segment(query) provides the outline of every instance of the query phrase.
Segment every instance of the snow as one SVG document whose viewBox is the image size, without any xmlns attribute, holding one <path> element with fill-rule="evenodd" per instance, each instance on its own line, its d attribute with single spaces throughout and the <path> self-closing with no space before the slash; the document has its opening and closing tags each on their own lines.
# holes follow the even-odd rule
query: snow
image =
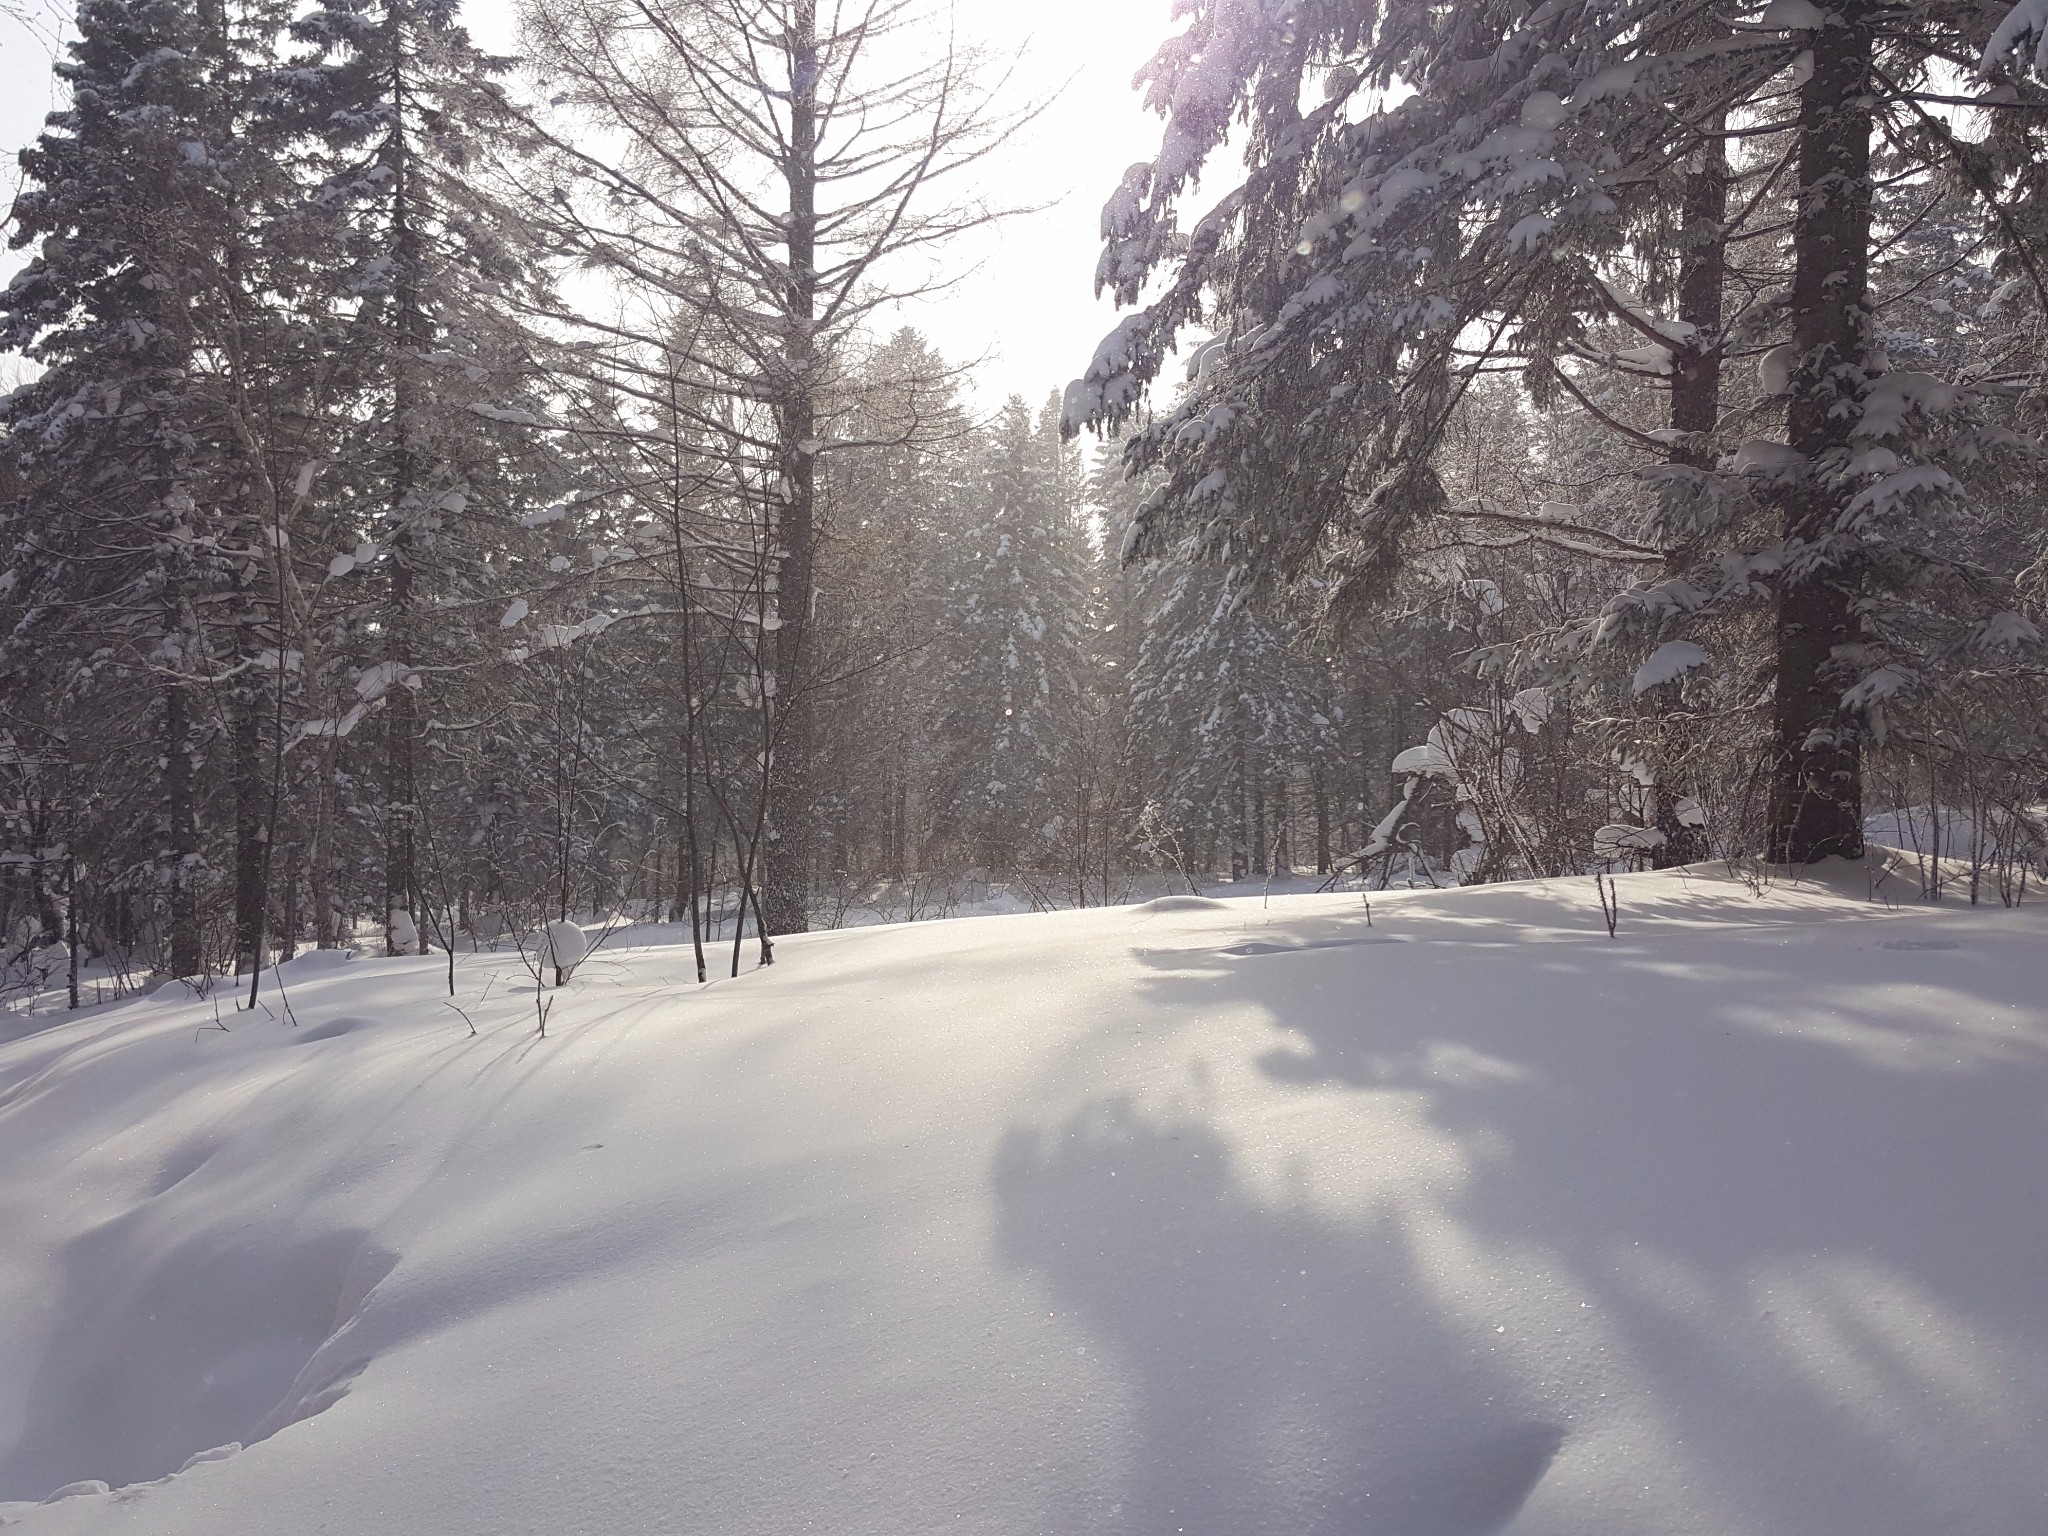
<svg viewBox="0 0 2048 1536">
<path fill-rule="evenodd" d="M 1530 687 L 1517 691 L 1508 701 L 1508 708 L 1516 717 L 1527 734 L 1537 734 L 1552 715 L 1554 701 L 1549 691 L 1542 687 Z"/>
<path fill-rule="evenodd" d="M 2038 645 L 2041 641 L 2040 631 L 2032 621 L 2018 612 L 2007 610 L 1994 614 L 1981 625 L 1974 641 L 1979 647 L 1991 649 L 2016 649 Z"/>
<path fill-rule="evenodd" d="M 1668 347 L 1656 343 L 1645 346 L 1617 351 L 1613 356 L 1617 362 L 1628 366 L 1631 371 L 1646 372 L 1660 376 L 1670 376 L 1673 371 L 1673 354 Z"/>
<path fill-rule="evenodd" d="M 547 425 L 543 419 L 531 412 L 515 408 L 503 407 L 481 402 L 473 402 L 467 407 L 472 413 L 490 420 L 509 425 L 540 426 Z"/>
<path fill-rule="evenodd" d="M 1409 799 L 1404 795 L 1382 818 L 1375 826 L 1369 836 L 1365 847 L 1357 857 L 1363 859 L 1374 858 L 1387 851 L 1398 834 L 1403 818 L 1409 811 Z"/>
<path fill-rule="evenodd" d="M 541 951 L 542 963 L 556 972 L 565 983 L 588 955 L 590 947 L 584 928 L 571 921 L 563 919 L 546 923 L 541 936 Z"/>
<path fill-rule="evenodd" d="M 1676 680 L 1689 671 L 1710 665 L 1710 658 L 1703 648 L 1693 641 L 1674 640 L 1663 643 L 1639 667 L 1632 678 L 1632 693 L 1639 695 L 1649 690 Z"/>
<path fill-rule="evenodd" d="M 1539 249 L 1554 230 L 1556 225 L 1556 220 L 1546 215 L 1532 214 L 1522 218 L 1509 230 L 1506 240 L 1508 250 L 1516 252 L 1532 252 Z"/>
<path fill-rule="evenodd" d="M 0 1048 L 0 1498 L 9 1536 L 433 1533 L 437 1536 L 722 1536 L 1232 1532 L 1551 1536 L 2005 1536 L 2037 1528 L 2048 1493 L 2048 1190 L 2038 1172 L 2048 1081 L 2040 911 L 1915 905 L 1910 881 L 1846 865 L 1762 891 L 1710 867 L 1618 877 L 1618 936 L 1608 938 L 1590 879 L 1449 891 L 1209 900 L 791 937 L 772 968 L 696 989 L 674 931 L 615 934 L 553 998 L 544 1041 L 517 953 L 463 955 L 450 1001 L 442 957 L 293 961 L 258 1014 L 179 988 L 33 1028 Z"/>
<path fill-rule="evenodd" d="M 1755 24 L 1760 30 L 1791 31 L 1818 30 L 1827 24 L 1830 13 L 1808 0 L 1770 0 Z"/>
<path fill-rule="evenodd" d="M 1568 106 L 1575 110 L 1615 97 L 1625 98 L 1635 93 L 1647 63 L 1645 59 L 1634 59 L 1603 69 L 1578 86 L 1569 99 Z"/>
<path fill-rule="evenodd" d="M 1664 832 L 1655 828 L 1616 823 L 1602 826 L 1594 832 L 1594 849 L 1596 856 L 1611 860 L 1630 854 L 1648 852 L 1664 845 L 1666 838 Z"/>
<path fill-rule="evenodd" d="M 1805 456 L 1786 444 L 1764 439 L 1749 439 L 1739 446 L 1732 466 L 1735 473 L 1751 473 L 1772 476 L 1796 474 L 1808 465 Z"/>
<path fill-rule="evenodd" d="M 1952 494 L 1960 489 L 1958 482 L 1945 470 L 1936 465 L 1911 465 L 1885 475 L 1852 498 L 1845 510 L 1852 515 L 1867 511 L 1882 514 L 1893 512 L 1900 502 L 1929 495 Z"/>
<path fill-rule="evenodd" d="M 1801 355 L 1798 348 L 1788 344 L 1772 347 L 1759 357 L 1757 367 L 1760 387 L 1765 395 L 1775 397 L 1789 393 Z"/>
<path fill-rule="evenodd" d="M 393 686 L 401 686 L 417 692 L 423 685 L 422 675 L 415 669 L 395 661 L 384 661 L 362 669 L 356 680 L 355 689 L 360 699 L 367 703 L 381 699 Z"/>
<path fill-rule="evenodd" d="M 1526 98 L 1521 109 L 1520 120 L 1524 127 L 1540 131 L 1552 131 L 1562 127 L 1571 115 L 1571 110 L 1554 92 L 1536 91 Z"/>
<path fill-rule="evenodd" d="M 1989 39 L 1977 66 L 1979 77 L 1988 77 L 2008 54 L 2017 54 L 2023 66 L 2026 60 L 2025 45 L 2030 38 L 2036 42 L 2033 65 L 2041 73 L 2048 74 L 2048 0 L 2020 0 L 2009 11 Z"/>
<path fill-rule="evenodd" d="M 1389 771 L 1394 775 L 1449 775 L 1455 770 L 1450 756 L 1435 743 L 1405 749 L 1396 756 Z"/>
<path fill-rule="evenodd" d="M 1884 374 L 1870 381 L 1864 392 L 1861 417 L 1854 429 L 1855 435 L 1882 438 L 1897 435 L 1913 414 L 1938 415 L 1953 411 L 1962 398 L 1960 389 L 1924 372 L 1900 371 Z"/>
</svg>

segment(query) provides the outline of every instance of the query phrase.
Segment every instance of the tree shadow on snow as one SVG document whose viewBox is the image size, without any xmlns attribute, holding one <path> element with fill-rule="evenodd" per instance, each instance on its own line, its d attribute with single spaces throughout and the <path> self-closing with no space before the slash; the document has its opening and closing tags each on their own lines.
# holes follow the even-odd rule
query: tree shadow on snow
<svg viewBox="0 0 2048 1536">
<path fill-rule="evenodd" d="M 994 1181 L 1002 1257 L 1045 1275 L 1062 1301 L 1113 1342 L 1134 1388 L 1130 1468 L 1121 1501 L 1110 1511 L 1076 1512 L 1075 1528 L 1164 1536 L 1186 1530 L 1410 1536 L 1484 1536 L 1510 1521 L 1550 1464 L 1565 1433 L 1494 1368 L 1485 1342 L 1449 1331 L 1412 1284 L 1398 1223 L 1387 1219 L 1347 1232 L 1294 1212 L 1265 1210 L 1234 1184 L 1229 1146 L 1195 1119 L 1155 1120 L 1121 1099 L 1100 1103 L 1053 1132 L 1013 1131 L 1001 1145 Z M 1331 1343 L 1355 1334 L 1365 1315 L 1390 1348 L 1374 1358 Z M 1432 1382 L 1427 1398 L 1395 1402 L 1379 1389 L 1384 1377 Z"/>
<path fill-rule="evenodd" d="M 1381 1536 L 1480 1536 L 1509 1522 L 1552 1463 L 1610 1416 L 1635 1412 L 1684 1455 L 1657 1472 L 1710 1485 L 1698 1502 L 1768 1529 L 2016 1531 L 2048 1495 L 2037 1447 L 2048 1435 L 2048 1187 L 2014 1170 L 2039 1148 L 2048 1093 L 2048 1040 L 2020 965 L 1936 972 L 1952 956 L 1874 955 L 1869 931 L 1852 924 L 1785 949 L 1777 934 L 1702 941 L 1493 947 L 1290 945 L 1148 957 L 1151 993 L 1186 1017 L 1262 1014 L 1274 1031 L 1250 1048 L 1251 1082 L 1352 1114 L 1359 1134 L 1415 1105 L 1464 1170 L 1447 1188 L 1388 1187 L 1354 1220 L 1253 1194 L 1234 1170 L 1246 1153 L 1203 1115 L 1145 1113 L 1126 1100 L 1103 1101 L 1054 1131 L 1014 1130 L 994 1172 L 1000 1239 L 1006 1260 L 1041 1274 L 1126 1360 L 1136 1398 L 1129 1491 L 1113 1530 L 1172 1533 L 1198 1508 L 1207 1528 Z M 1516 1363 L 1481 1314 L 1485 1298 L 1557 1335 L 1543 1370 Z"/>
</svg>

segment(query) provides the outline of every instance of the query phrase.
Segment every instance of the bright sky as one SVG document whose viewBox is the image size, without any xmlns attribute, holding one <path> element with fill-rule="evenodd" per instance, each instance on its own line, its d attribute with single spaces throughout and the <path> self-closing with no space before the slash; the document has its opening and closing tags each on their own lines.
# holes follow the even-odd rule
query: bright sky
<svg viewBox="0 0 2048 1536">
<path fill-rule="evenodd" d="M 985 168 L 991 195 L 1001 202 L 1049 206 L 962 246 L 958 259 L 978 267 L 973 276 L 943 299 L 906 314 L 951 359 L 987 358 L 979 374 L 980 395 L 991 406 L 1014 391 L 1035 403 L 1082 371 L 1116 315 L 1092 295 L 1100 207 L 1126 167 L 1157 147 L 1158 122 L 1140 111 L 1130 78 L 1170 29 L 1170 0 L 957 0 L 963 33 L 982 37 L 1000 51 L 1025 50 L 1013 91 L 1020 101 L 1059 94 L 1045 113 Z M 55 101 L 45 40 L 0 14 L 0 146 L 6 149 L 6 196 L 18 182 L 11 152 L 32 140 Z M 512 0 L 469 0 L 467 16 L 478 41 L 493 49 L 516 52 Z M 19 258 L 0 252 L 0 275 L 12 270 Z M 63 12 L 48 0 L 26 0 L 55 16 Z"/>
</svg>

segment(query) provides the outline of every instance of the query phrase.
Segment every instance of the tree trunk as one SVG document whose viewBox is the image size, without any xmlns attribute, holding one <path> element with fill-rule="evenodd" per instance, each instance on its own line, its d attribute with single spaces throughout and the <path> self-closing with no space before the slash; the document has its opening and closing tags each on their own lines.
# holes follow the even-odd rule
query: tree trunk
<svg viewBox="0 0 2048 1536">
<path fill-rule="evenodd" d="M 278 937 L 281 960 L 288 961 L 294 958 L 300 934 L 301 913 L 300 908 L 300 850 L 295 846 L 287 861 L 281 895 L 282 907 Z"/>
<path fill-rule="evenodd" d="M 236 844 L 235 885 L 235 968 L 238 975 L 256 966 L 263 905 L 266 898 L 263 853 L 265 782 L 262 763 L 260 717 L 261 697 L 253 688 L 238 688 L 233 707 L 232 736 Z"/>
<path fill-rule="evenodd" d="M 811 778 L 813 704 L 807 684 L 812 661 L 812 598 L 816 519 L 815 439 L 816 425 L 816 196 L 818 55 L 815 0 L 795 0 L 787 50 L 791 74 L 790 137 L 784 171 L 789 196 L 787 334 L 778 389 L 778 458 L 782 493 L 777 511 L 774 608 L 780 624 L 773 637 L 774 699 L 763 704 L 776 712 L 769 776 L 768 815 L 757 911 L 770 936 L 807 930 L 814 811 Z"/>
<path fill-rule="evenodd" d="M 417 925 L 416 898 L 418 883 L 416 840 L 417 793 L 416 770 L 418 714 L 414 693 L 402 680 L 412 661 L 411 630 L 412 569 L 409 560 L 410 538 L 402 529 L 393 542 L 386 617 L 386 659 L 394 665 L 394 678 L 385 695 L 386 747 L 384 786 L 386 833 L 384 898 L 388 953 L 398 953 L 390 919 L 402 911 Z"/>
<path fill-rule="evenodd" d="M 1795 225 L 1794 344 L 1800 356 L 1788 412 L 1789 442 L 1818 476 L 1828 455 L 1847 446 L 1858 415 L 1853 407 L 1864 377 L 1871 216 L 1869 80 L 1874 12 L 1867 0 L 1838 4 L 1826 24 L 1814 33 L 1813 70 L 1801 93 L 1798 212 Z M 1768 857 L 1774 862 L 1798 864 L 1862 853 L 1861 770 L 1857 723 L 1843 710 L 1836 652 L 1858 638 L 1853 611 L 1857 570 L 1825 549 L 1842 511 L 1839 494 L 1812 477 L 1785 498 L 1788 567 L 1777 611 L 1777 665 L 1772 774 L 1768 819 Z"/>
<path fill-rule="evenodd" d="M 337 905 L 333 881 L 334 771 L 338 752 L 337 739 L 331 735 L 323 738 L 314 786 L 315 802 L 311 843 L 307 855 L 308 891 L 313 910 L 314 941 L 316 948 L 324 950 L 338 947 Z"/>
<path fill-rule="evenodd" d="M 395 41 L 389 80 L 393 112 L 390 148 L 394 285 L 392 456 L 385 511 L 391 535 L 385 623 L 385 660 L 394 668 L 385 693 L 386 755 L 384 779 L 386 834 L 384 896 L 387 953 L 397 953 L 392 915 L 404 911 L 415 934 L 423 931 L 418 860 L 418 747 L 420 728 L 418 696 L 410 685 L 415 662 L 414 529 L 423 488 L 417 441 L 423 404 L 416 378 L 417 358 L 431 348 L 432 332 L 420 288 L 424 256 L 411 180 L 407 90 L 403 68 L 408 57 L 402 34 Z"/>
<path fill-rule="evenodd" d="M 1719 421 L 1726 266 L 1726 221 L 1729 168 L 1720 135 L 1726 118 L 1717 114 L 1710 122 L 1696 163 L 1688 170 L 1681 205 L 1678 319 L 1694 327 L 1690 338 L 1674 347 L 1670 412 L 1672 427 L 1685 435 L 1673 446 L 1673 463 L 1702 469 L 1711 467 L 1714 457 L 1712 436 Z M 1650 856 L 1654 869 L 1674 868 L 1704 860 L 1711 852 L 1702 831 L 1680 820 L 1678 790 L 1671 781 L 1675 764 L 1686 756 L 1675 725 L 1667 720 L 1661 731 L 1659 774 L 1653 793 L 1654 825 L 1665 840 Z M 1681 574 L 1695 556 L 1693 542 L 1681 541 L 1666 555 L 1665 570 L 1672 577 Z M 1654 691 L 1649 705 L 1655 713 L 1668 716 L 1677 704 L 1680 687 L 1676 682 Z"/>
<path fill-rule="evenodd" d="M 1252 812 L 1251 855 L 1252 860 L 1251 871 L 1254 875 L 1263 877 L 1270 873 L 1267 819 L 1267 802 L 1265 782 L 1262 775 L 1252 779 L 1251 800 Z"/>
<path fill-rule="evenodd" d="M 168 820 L 166 852 L 169 922 L 169 967 L 173 976 L 194 976 L 202 970 L 203 960 L 198 884 L 199 841 L 190 749 L 187 687 L 182 681 L 172 681 L 165 687 L 163 789 Z"/>
<path fill-rule="evenodd" d="M 1331 819 L 1328 789 L 1324 771 L 1317 769 L 1312 779 L 1313 789 L 1316 845 L 1316 871 L 1319 876 L 1332 873 Z"/>
<path fill-rule="evenodd" d="M 1246 750 L 1241 738 L 1236 745 L 1230 781 L 1231 839 L 1230 862 L 1232 882 L 1244 880 L 1250 872 L 1249 846 L 1251 838 L 1249 823 L 1249 802 L 1247 776 Z"/>
</svg>

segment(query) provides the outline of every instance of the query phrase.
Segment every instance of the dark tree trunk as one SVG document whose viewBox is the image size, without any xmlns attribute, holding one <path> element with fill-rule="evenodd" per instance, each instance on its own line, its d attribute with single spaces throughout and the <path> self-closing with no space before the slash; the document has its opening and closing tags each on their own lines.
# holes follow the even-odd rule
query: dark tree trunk
<svg viewBox="0 0 2048 1536">
<path fill-rule="evenodd" d="M 308 897 L 311 903 L 315 946 L 323 950 L 337 948 L 340 942 L 339 907 L 335 889 L 332 846 L 335 803 L 334 771 L 337 754 L 337 739 L 331 735 L 322 739 L 313 793 L 315 797 L 313 834 L 307 856 Z"/>
<path fill-rule="evenodd" d="M 779 470 L 781 483 L 774 603 L 780 625 L 773 639 L 774 723 L 766 827 L 757 911 L 769 935 L 807 930 L 814 827 L 812 771 L 813 706 L 808 683 L 814 657 L 812 599 L 816 517 L 815 455 L 817 364 L 813 327 L 816 321 L 817 281 L 815 270 L 818 53 L 815 0 L 795 0 L 788 47 L 792 84 L 785 178 L 789 195 L 787 337 L 782 359 L 784 377 L 777 381 Z"/>
<path fill-rule="evenodd" d="M 1685 435 L 1673 446 L 1673 462 L 1694 468 L 1710 468 L 1714 457 L 1713 433 L 1719 423 L 1726 264 L 1726 224 L 1729 167 L 1720 138 L 1708 136 L 1685 180 L 1681 210 L 1678 318 L 1694 327 L 1690 338 L 1673 348 L 1671 425 Z M 1711 853 L 1704 833 L 1680 820 L 1678 787 L 1672 782 L 1677 762 L 1684 758 L 1682 729 L 1667 719 L 1661 731 L 1659 777 L 1653 792 L 1654 824 L 1665 840 L 1652 854 L 1653 868 L 1674 868 L 1704 860 Z M 1695 555 L 1692 541 L 1681 541 L 1666 557 L 1667 574 L 1679 575 Z M 1651 709 L 1668 717 L 1678 703 L 1679 685 L 1673 682 L 1650 700 Z M 1720 133 L 1725 119 L 1718 116 L 1707 125 L 1711 136 Z"/>
<path fill-rule="evenodd" d="M 1319 768 L 1314 775 L 1313 784 L 1316 848 L 1316 871 L 1318 875 L 1328 875 L 1331 871 L 1332 858 L 1331 837 L 1331 818 L 1327 784 L 1324 773 Z"/>
<path fill-rule="evenodd" d="M 385 898 L 388 949 L 396 953 L 389 920 L 402 911 L 417 924 L 417 744 L 419 724 L 416 696 L 403 679 L 412 663 L 411 618 L 413 575 L 409 557 L 410 539 L 403 531 L 394 539 L 387 606 L 386 659 L 394 664 L 396 675 L 385 696 L 386 746 L 384 789 L 386 823 Z"/>
<path fill-rule="evenodd" d="M 1253 778 L 1251 796 L 1252 813 L 1251 871 L 1254 875 L 1263 877 L 1270 873 L 1270 846 L 1268 837 L 1267 798 L 1263 778 Z"/>
<path fill-rule="evenodd" d="M 258 964 L 257 948 L 261 941 L 263 906 L 266 899 L 264 860 L 265 783 L 261 747 L 260 711 L 263 701 L 253 688 L 240 689 L 233 705 L 232 738 L 236 844 L 235 883 L 235 964 L 238 975 Z"/>
<path fill-rule="evenodd" d="M 294 848 L 287 862 L 282 885 L 280 923 L 278 936 L 281 959 L 288 961 L 294 957 L 300 935 L 301 857 L 298 849 Z"/>
<path fill-rule="evenodd" d="M 394 50 L 390 82 L 394 112 L 390 146 L 394 264 L 393 445 L 386 505 L 391 537 L 385 623 L 385 659 L 394 668 L 385 693 L 386 755 L 384 778 L 386 833 L 384 893 L 387 953 L 397 952 L 391 919 L 404 911 L 416 932 L 422 927 L 418 859 L 418 745 L 420 730 L 418 698 L 410 684 L 416 659 L 414 627 L 415 577 L 413 524 L 422 490 L 417 440 L 423 404 L 415 380 L 416 358 L 431 348 L 431 330 L 420 290 L 423 253 L 411 183 L 406 91 L 402 68 L 406 56 L 402 41 Z"/>
<path fill-rule="evenodd" d="M 1814 32 L 1813 72 L 1802 89 L 1799 140 L 1799 206 L 1795 225 L 1794 344 L 1800 355 L 1788 411 L 1789 445 L 1813 464 L 1848 444 L 1865 355 L 1871 215 L 1869 77 L 1872 59 L 1874 10 L 1867 0 L 1836 5 L 1828 24 Z M 1768 815 L 1768 858 L 1795 865 L 1862 853 L 1861 770 L 1857 724 L 1843 709 L 1836 651 L 1856 641 L 1855 568 L 1823 552 L 1842 511 L 1839 494 L 1810 479 L 1786 497 L 1784 526 L 1790 567 L 1779 599 L 1772 777 Z"/>
<path fill-rule="evenodd" d="M 1241 739 L 1236 747 L 1230 782 L 1231 816 L 1231 830 L 1230 869 L 1233 882 L 1245 879 L 1250 871 L 1249 847 L 1251 839 L 1249 820 L 1249 790 L 1247 778 L 1246 750 Z"/>
<path fill-rule="evenodd" d="M 176 680 L 166 685 L 164 703 L 164 799 L 168 818 L 166 851 L 169 922 L 169 967 L 174 976 L 192 976 L 201 972 L 203 960 L 198 883 L 200 853 L 190 745 L 188 692 L 185 683 Z"/>
</svg>

